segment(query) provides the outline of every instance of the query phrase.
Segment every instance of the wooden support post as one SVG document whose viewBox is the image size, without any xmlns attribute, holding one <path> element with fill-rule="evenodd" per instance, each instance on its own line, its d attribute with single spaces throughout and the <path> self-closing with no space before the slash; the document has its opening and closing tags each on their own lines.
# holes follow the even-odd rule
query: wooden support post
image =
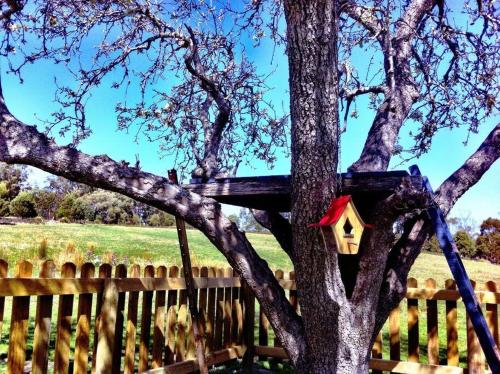
<svg viewBox="0 0 500 374">
<path fill-rule="evenodd" d="M 184 274 L 189 303 L 189 308 L 192 320 L 193 330 L 195 341 L 196 354 L 201 374 L 208 374 L 203 345 L 203 338 L 200 333 L 200 328 L 196 297 L 197 295 L 195 288 L 192 270 L 187 237 L 184 220 L 176 216 L 176 224 L 180 248 Z M 174 169 L 168 171 L 169 181 L 174 184 L 178 184 L 178 180 L 176 170 Z"/>
</svg>

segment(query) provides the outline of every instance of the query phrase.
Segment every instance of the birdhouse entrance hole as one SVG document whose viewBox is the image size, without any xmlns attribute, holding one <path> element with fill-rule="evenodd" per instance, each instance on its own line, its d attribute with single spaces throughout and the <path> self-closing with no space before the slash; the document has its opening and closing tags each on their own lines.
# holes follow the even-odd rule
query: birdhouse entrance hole
<svg viewBox="0 0 500 374">
<path fill-rule="evenodd" d="M 353 227 L 348 218 L 346 221 L 344 225 L 343 224 L 344 236 L 346 238 L 350 238 L 354 237 Z"/>
</svg>

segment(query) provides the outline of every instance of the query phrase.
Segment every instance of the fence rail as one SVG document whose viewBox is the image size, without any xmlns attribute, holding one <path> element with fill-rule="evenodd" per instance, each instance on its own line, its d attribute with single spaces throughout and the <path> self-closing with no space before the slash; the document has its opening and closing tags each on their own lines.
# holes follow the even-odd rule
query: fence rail
<svg viewBox="0 0 500 374">
<path fill-rule="evenodd" d="M 83 264 L 78 273 L 75 264 L 67 263 L 63 265 L 58 279 L 53 261 L 41 263 L 37 278 L 33 278 L 33 265 L 26 261 L 16 264 L 9 277 L 8 264 L 0 259 L 0 342 L 7 340 L 2 331 L 9 329 L 7 373 L 22 373 L 25 369 L 37 373 L 45 373 L 49 369 L 55 373 L 67 373 L 71 368 L 74 373 L 105 373 L 162 372 L 189 373 L 196 370 L 195 347 L 184 279 L 176 266 L 146 266 L 142 272 L 138 265 L 112 267 L 105 263 L 97 269 L 91 264 Z M 441 373 L 481 372 L 487 369 L 484 358 L 468 317 L 464 327 L 465 337 L 459 336 L 460 296 L 453 281 L 449 280 L 443 289 L 439 289 L 435 281 L 430 279 L 420 286 L 414 278 L 408 280 L 407 299 L 391 312 L 384 333 L 380 333 L 373 347 L 370 365 L 373 372 L 391 371 L 401 373 L 426 372 Z M 242 356 L 247 363 L 254 361 L 252 357 L 286 359 L 286 355 L 276 339 L 270 341 L 273 335 L 266 317 L 256 308 L 253 296 L 230 268 L 224 269 L 202 267 L 193 269 L 208 365 L 217 365 Z M 476 291 L 479 301 L 484 304 L 485 318 L 497 344 L 499 340 L 498 324 L 498 307 L 500 295 L 494 282 L 489 282 Z M 293 271 L 287 275 L 278 269 L 274 274 L 286 291 L 293 308 L 299 309 Z M 460 362 L 459 338 L 466 341 L 466 362 Z M 6 304 L 11 305 L 10 322 L 6 317 Z M 258 324 L 258 337 L 253 330 Z M 423 340 L 421 330 L 427 332 Z M 443 335 L 445 329 L 445 340 L 438 336 Z"/>
</svg>

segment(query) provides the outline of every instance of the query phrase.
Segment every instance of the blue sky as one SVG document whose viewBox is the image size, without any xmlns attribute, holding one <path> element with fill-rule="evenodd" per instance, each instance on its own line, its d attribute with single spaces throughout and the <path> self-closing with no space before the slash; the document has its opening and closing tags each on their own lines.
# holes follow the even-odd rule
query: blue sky
<svg viewBox="0 0 500 374">
<path fill-rule="evenodd" d="M 123 100 L 123 92 L 111 89 L 107 86 L 102 86 L 94 91 L 89 103 L 87 116 L 93 134 L 79 146 L 80 150 L 93 155 L 106 153 L 115 160 L 135 161 L 135 154 L 140 154 L 142 169 L 156 174 L 165 175 L 167 170 L 173 167 L 173 158 L 160 158 L 157 144 L 142 141 L 134 143 L 134 133 L 116 132 L 116 119 L 114 108 L 116 102 Z M 47 62 L 39 62 L 24 71 L 24 84 L 20 85 L 17 78 L 5 74 L 5 61 L 2 61 L 2 80 L 5 96 L 10 109 L 19 119 L 31 124 L 40 124 L 40 118 L 47 118 L 56 107 L 53 102 L 55 77 L 62 82 L 71 79 L 62 66 Z M 462 143 L 466 137 L 466 129 L 441 130 L 435 137 L 431 151 L 420 158 L 408 164 L 398 165 L 401 160 L 395 159 L 391 164 L 392 169 L 406 169 L 410 164 L 418 163 L 423 174 L 427 175 L 435 188 L 471 155 L 498 120 L 497 116 L 481 126 L 479 134 L 472 135 L 467 146 Z M 500 181 L 500 163 L 496 162 L 480 182 L 463 196 L 452 211 L 451 215 L 470 216 L 479 223 L 488 216 L 500 216 L 500 200 L 498 196 Z M 250 57 L 259 63 L 259 68 L 264 71 L 276 68 L 275 72 L 266 83 L 273 88 L 271 96 L 277 107 L 288 107 L 288 78 L 287 61 L 283 51 L 278 49 L 272 58 L 272 46 L 265 43 L 257 48 L 247 48 Z M 341 167 L 343 172 L 359 156 L 374 114 L 367 106 L 367 101 L 362 99 L 357 102 L 358 119 L 350 118 L 347 132 L 342 136 L 341 147 Z M 249 165 L 240 166 L 239 176 L 255 175 L 288 174 L 290 170 L 290 161 L 283 153 L 272 170 L 267 169 L 264 163 L 256 161 Z M 44 172 L 35 170 L 32 174 L 32 180 L 42 184 L 46 176 Z M 236 209 L 225 208 L 228 213 L 236 212 Z M 402 135 L 408 133 L 403 128 Z M 60 139 L 61 145 L 66 141 Z"/>
</svg>

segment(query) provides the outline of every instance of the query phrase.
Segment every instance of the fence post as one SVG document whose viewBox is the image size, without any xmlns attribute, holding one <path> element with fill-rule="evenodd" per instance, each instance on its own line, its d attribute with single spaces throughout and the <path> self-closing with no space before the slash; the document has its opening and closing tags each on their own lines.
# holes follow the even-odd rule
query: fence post
<svg viewBox="0 0 500 374">
<path fill-rule="evenodd" d="M 390 357 L 391 360 L 400 361 L 401 346 L 400 343 L 400 305 L 398 305 L 389 313 L 389 335 Z"/>
<path fill-rule="evenodd" d="M 96 374 L 108 374 L 112 372 L 114 346 L 115 340 L 115 331 L 119 293 L 115 282 L 113 279 L 105 280 L 105 286 L 103 294 L 103 299 L 101 313 L 101 319 L 99 329 L 99 334 L 96 357 Z"/>
<path fill-rule="evenodd" d="M 467 366 L 469 373 L 483 373 L 485 368 L 484 356 L 477 336 L 474 330 L 474 327 L 470 318 L 469 314 L 467 313 L 467 352 Z M 475 290 L 477 284 L 473 281 L 471 281 L 472 288 Z"/>
<path fill-rule="evenodd" d="M 244 301 L 244 314 L 243 337 L 243 346 L 245 350 L 242 366 L 245 373 L 252 373 L 254 356 L 255 336 L 254 330 L 255 326 L 255 297 L 251 289 L 246 283 L 242 281 L 241 295 Z"/>
<path fill-rule="evenodd" d="M 98 344 L 100 327 L 101 323 L 101 313 L 104 293 L 102 291 L 101 293 L 97 293 L 96 298 L 96 310 L 95 314 L 96 318 L 94 326 L 94 340 L 92 358 L 92 363 L 91 374 L 95 374 L 96 365 L 97 349 Z M 112 268 L 110 264 L 102 264 L 99 268 L 99 278 L 103 279 L 111 277 Z"/>
<path fill-rule="evenodd" d="M 141 329 L 139 351 L 139 360 L 138 367 L 140 373 L 149 369 L 148 359 L 149 351 L 149 344 L 151 329 L 152 303 L 153 295 L 153 291 L 143 291 L 143 297 L 141 323 Z M 147 265 L 144 270 L 144 277 L 150 278 L 154 278 L 154 267 L 151 265 Z"/>
<path fill-rule="evenodd" d="M 87 374 L 88 357 L 90 338 L 91 312 L 92 310 L 92 294 L 80 294 L 78 302 L 78 310 L 74 360 L 74 374 Z M 93 278 L 94 276 L 95 268 L 93 264 L 89 263 L 84 263 L 81 268 L 80 278 L 84 279 Z"/>
<path fill-rule="evenodd" d="M 125 356 L 124 373 L 126 374 L 130 374 L 134 373 L 136 344 L 138 313 L 138 306 L 139 292 L 129 292 L 126 332 Z M 129 278 L 140 278 L 140 266 L 134 263 L 129 270 Z"/>
<path fill-rule="evenodd" d="M 7 368 L 7 373 L 12 374 L 23 373 L 25 364 L 26 354 L 26 346 L 29 318 L 29 296 L 19 296 L 13 297 L 12 308 L 12 312 L 9 342 Z M 31 278 L 33 265 L 27 261 L 21 261 L 16 266 L 15 278 Z"/>
<path fill-rule="evenodd" d="M 457 302 L 454 300 L 448 300 L 445 302 L 446 306 L 446 315 L 447 337 L 447 364 L 453 366 L 459 366 L 458 336 L 457 317 Z M 456 285 L 455 280 L 449 279 L 445 281 L 445 288 L 449 290 L 456 290 Z"/>
<path fill-rule="evenodd" d="M 419 362 L 419 318 L 418 303 L 418 299 L 407 299 L 408 311 L 408 362 Z M 410 288 L 415 288 L 418 286 L 416 278 L 408 278 L 407 285 Z"/>
<path fill-rule="evenodd" d="M 59 298 L 59 307 L 57 324 L 54 364 L 54 373 L 67 373 L 69 367 L 70 345 L 72 328 L 71 324 L 72 320 L 74 295 L 61 295 Z M 61 273 L 61 278 L 74 278 L 76 274 L 76 264 L 68 262 L 62 266 Z"/>
<path fill-rule="evenodd" d="M 427 342 L 428 358 L 429 364 L 439 365 L 439 346 L 438 323 L 438 313 L 437 300 L 426 300 L 427 312 Z M 427 289 L 435 289 L 437 285 L 435 279 L 427 279 L 425 283 Z"/>
<path fill-rule="evenodd" d="M 156 291 L 156 297 L 154 319 L 153 345 L 152 362 L 152 368 L 155 369 L 163 366 L 163 357 L 165 341 L 165 327 L 166 291 Z M 156 271 L 157 278 L 167 278 L 167 268 L 164 266 L 158 266 Z"/>
<path fill-rule="evenodd" d="M 53 295 L 46 295 L 37 297 L 37 307 L 35 321 L 35 329 L 33 346 L 32 371 L 35 374 L 47 373 L 48 363 L 48 349 L 50 337 Z M 53 261 L 47 260 L 42 263 L 40 271 L 40 278 L 53 278 L 55 275 L 55 265 Z"/>
</svg>

